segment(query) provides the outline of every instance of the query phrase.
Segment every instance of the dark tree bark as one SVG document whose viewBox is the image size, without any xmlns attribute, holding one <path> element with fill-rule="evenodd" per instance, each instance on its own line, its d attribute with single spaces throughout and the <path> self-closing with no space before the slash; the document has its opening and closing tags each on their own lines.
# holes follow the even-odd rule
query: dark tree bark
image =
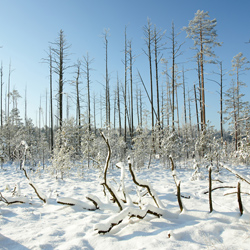
<svg viewBox="0 0 250 250">
<path fill-rule="evenodd" d="M 154 110 L 153 91 L 153 83 L 152 64 L 152 50 L 151 48 L 154 36 L 153 37 L 152 28 L 152 24 L 149 18 L 147 21 L 148 22 L 146 26 L 145 25 L 143 29 L 144 33 L 144 39 L 147 47 L 147 51 L 144 51 L 148 58 L 149 65 L 150 83 L 151 96 L 150 97 L 151 103 L 150 101 L 151 107 L 151 117 L 152 133 L 154 130 Z M 154 135 L 153 137 L 153 149 L 154 147 Z"/>
<path fill-rule="evenodd" d="M 1 83 L 0 82 L 1 86 L 1 102 L 0 106 L 1 105 L 0 109 L 1 107 L 0 113 L 1 111 L 0 117 L 1 115 L 1 130 L 3 126 L 3 117 L 2 110 L 3 112 L 3 107 L 2 102 L 3 104 L 2 100 L 3 102 L 3 83 L 4 85 L 3 80 L 3 65 L 1 61 L 1 67 L 0 71 Z"/>
<path fill-rule="evenodd" d="M 125 28 L 125 36 L 124 53 L 124 84 L 124 140 L 126 144 L 127 142 L 127 52 L 127 39 L 126 26 Z"/>
<path fill-rule="evenodd" d="M 198 134 L 200 132 L 199 119 L 199 115 L 197 101 L 196 87 L 194 83 L 194 93 L 195 99 L 196 113 L 197 124 L 197 128 Z"/>
<path fill-rule="evenodd" d="M 109 30 L 107 30 L 105 29 L 103 37 L 104 37 L 105 53 L 105 64 L 106 68 L 105 79 L 105 85 L 106 83 L 105 90 L 105 97 L 106 115 L 106 125 L 105 123 L 106 128 L 110 127 L 110 113 L 111 109 L 110 104 L 110 87 L 109 80 L 108 63 L 108 40 Z"/>
<path fill-rule="evenodd" d="M 68 55 L 68 50 L 71 46 L 67 44 L 63 30 L 60 30 L 59 35 L 57 39 L 54 43 L 51 43 L 55 46 L 51 49 L 54 54 L 54 62 L 55 64 L 54 69 L 55 73 L 59 76 L 58 83 L 59 83 L 58 90 L 58 99 L 59 119 L 59 126 L 60 130 L 62 129 L 63 119 L 63 90 L 65 81 L 64 76 L 66 69 L 70 67 L 66 65 L 66 60 L 68 59 L 69 53 Z"/>
</svg>

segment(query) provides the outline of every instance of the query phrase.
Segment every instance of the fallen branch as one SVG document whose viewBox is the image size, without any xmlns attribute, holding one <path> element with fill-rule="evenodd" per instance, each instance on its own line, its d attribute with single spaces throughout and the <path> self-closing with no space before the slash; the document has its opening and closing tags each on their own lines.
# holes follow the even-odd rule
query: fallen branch
<svg viewBox="0 0 250 250">
<path fill-rule="evenodd" d="M 83 208 L 84 209 L 91 211 L 94 211 L 98 208 L 91 206 L 88 204 L 82 201 L 71 198 L 62 197 L 58 197 L 57 199 L 57 203 L 65 205 L 68 205 L 73 206 L 77 205 Z"/>
<path fill-rule="evenodd" d="M 94 196 L 89 194 L 90 195 L 86 196 L 86 200 L 87 199 L 93 203 L 96 209 L 100 209 L 99 208 L 98 202 L 100 204 L 101 203 L 99 199 L 100 198 L 98 198 Z"/>
<path fill-rule="evenodd" d="M 19 197 L 11 198 L 13 197 L 6 198 L 3 196 L 1 192 L 0 193 L 0 201 L 1 201 L 7 204 L 8 205 L 14 204 L 17 203 L 29 203 L 29 202 L 28 198 L 24 197 Z"/>
<path fill-rule="evenodd" d="M 219 189 L 228 188 L 237 188 L 234 186 L 217 186 L 219 187 L 212 188 L 211 192 L 212 191 Z M 210 191 L 205 191 L 204 194 L 206 194 Z"/>
<path fill-rule="evenodd" d="M 226 193 L 225 192 L 224 196 L 233 194 L 237 194 L 237 191 L 234 192 Z M 243 194 L 250 195 L 250 193 L 245 192 L 241 192 L 241 194 Z M 235 186 L 234 188 L 236 188 Z"/>
<path fill-rule="evenodd" d="M 236 177 L 242 180 L 243 181 L 244 181 L 250 185 L 250 179 L 249 179 L 245 176 L 244 176 L 231 168 L 227 166 L 222 164 L 221 162 L 220 165 L 220 166 L 231 172 L 236 175 Z"/>
<path fill-rule="evenodd" d="M 144 208 L 145 209 L 141 209 L 130 207 L 128 207 L 124 209 L 118 214 L 116 214 L 107 219 L 102 223 L 97 224 L 94 228 L 94 230 L 97 230 L 99 234 L 104 234 L 110 232 L 113 227 L 119 225 L 128 215 L 131 219 L 131 217 L 136 217 L 140 219 L 144 219 L 147 214 L 152 214 L 158 217 L 160 217 L 162 216 L 161 209 L 155 207 L 151 205 L 149 205 Z"/>
</svg>

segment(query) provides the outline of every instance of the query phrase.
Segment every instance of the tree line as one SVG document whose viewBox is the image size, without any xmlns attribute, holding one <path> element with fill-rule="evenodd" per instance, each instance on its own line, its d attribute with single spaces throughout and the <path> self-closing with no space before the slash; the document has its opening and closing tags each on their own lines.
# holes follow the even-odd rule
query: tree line
<svg viewBox="0 0 250 250">
<path fill-rule="evenodd" d="M 32 122 L 27 116 L 27 99 L 25 95 L 25 117 L 22 121 L 18 107 L 18 101 L 21 96 L 16 89 L 10 90 L 12 69 L 10 63 L 8 76 L 7 91 L 5 95 L 5 110 L 3 106 L 3 65 L 0 69 L 1 83 L 1 156 L 3 161 L 20 159 L 22 154 L 20 144 L 21 140 L 26 140 L 29 146 L 30 164 L 37 165 L 40 161 L 44 167 L 46 160 L 51 160 L 54 173 L 63 175 L 74 162 L 83 162 L 88 165 L 99 166 L 105 159 L 104 146 L 97 129 L 105 130 L 113 148 L 113 155 L 122 160 L 128 153 L 133 155 L 139 167 L 150 161 L 157 155 L 163 162 L 170 155 L 176 159 L 195 157 L 212 161 L 219 158 L 218 152 L 236 156 L 243 161 L 247 161 L 249 156 L 249 102 L 244 101 L 242 87 L 247 84 L 242 81 L 241 75 L 249 69 L 249 63 L 247 59 L 241 52 L 232 58 L 232 68 L 228 74 L 223 67 L 223 62 L 217 59 L 212 48 L 222 46 L 222 42 L 217 42 L 216 19 L 211 20 L 207 12 L 198 10 L 187 26 L 183 28 L 187 35 L 194 43 L 194 54 L 193 58 L 196 62 L 197 84 L 193 84 L 193 89 L 189 89 L 185 77 L 186 71 L 183 64 L 181 70 L 179 60 L 182 55 L 182 46 L 184 42 L 180 42 L 173 21 L 169 38 L 171 42 L 168 48 L 171 52 L 169 59 L 163 58 L 163 53 L 166 49 L 166 32 L 159 29 L 148 19 L 146 24 L 143 28 L 143 33 L 145 44 L 143 51 L 147 58 L 150 88 L 146 87 L 145 80 L 137 68 L 136 80 L 134 79 L 135 71 L 133 67 L 136 57 L 133 53 L 132 46 L 132 40 L 128 40 L 126 26 L 124 33 L 124 83 L 120 80 L 118 74 L 112 101 L 109 67 L 109 30 L 104 31 L 103 36 L 105 55 L 105 83 L 103 87 L 104 91 L 99 98 L 91 91 L 91 73 L 94 60 L 87 54 L 77 61 L 73 66 L 69 63 L 70 47 L 62 29 L 55 41 L 49 43 L 49 48 L 46 56 L 42 61 L 48 64 L 49 74 L 49 98 L 46 97 L 45 126 L 41 127 L 42 113 L 41 103 L 39 109 L 39 126 L 35 127 Z M 220 132 L 216 131 L 206 120 L 205 83 L 209 79 L 205 79 L 205 69 L 204 64 L 212 63 L 218 65 L 218 72 L 213 72 L 220 80 L 215 82 L 219 85 L 220 105 Z M 68 95 L 65 95 L 65 74 L 70 68 L 74 70 L 74 79 L 69 83 L 75 87 L 74 102 L 76 113 L 74 117 L 69 117 Z M 180 122 L 179 91 L 182 87 L 184 124 Z M 82 75 L 86 83 L 86 108 L 83 104 L 81 84 Z M 159 85 L 159 73 L 165 76 L 165 85 Z M 225 75 L 231 75 L 231 82 L 229 88 L 225 82 Z M 57 94 L 53 92 L 54 75 L 57 82 Z M 67 97 L 66 118 L 63 116 L 65 107 L 63 97 Z M 227 120 L 230 128 L 226 131 L 223 126 Z M 159 72 L 160 64 L 165 66 L 165 72 Z M 191 104 L 195 106 L 195 115 L 192 114 Z M 101 121 L 98 129 L 97 125 L 97 119 Z M 147 103 L 151 104 L 149 111 Z M 191 120 L 194 115 L 196 121 Z M 96 110 L 99 103 L 99 111 Z"/>
</svg>

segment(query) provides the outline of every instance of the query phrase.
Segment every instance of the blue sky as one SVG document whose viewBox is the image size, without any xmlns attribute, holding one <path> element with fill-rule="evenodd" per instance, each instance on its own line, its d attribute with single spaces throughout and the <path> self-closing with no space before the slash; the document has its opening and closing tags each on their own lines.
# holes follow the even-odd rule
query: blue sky
<svg viewBox="0 0 250 250">
<path fill-rule="evenodd" d="M 223 61 L 225 70 L 230 71 L 232 57 L 241 52 L 249 59 L 250 55 L 250 44 L 244 43 L 250 40 L 249 26 L 250 22 L 250 1 L 246 0 L 235 1 L 231 0 L 208 0 L 181 0 L 177 1 L 157 0 L 133 0 L 122 1 L 118 0 L 106 1 L 96 0 L 90 1 L 70 0 L 45 0 L 41 1 L 27 0 L 12 0 L 8 1 L 0 0 L 0 19 L 0 56 L 4 69 L 4 92 L 8 81 L 8 69 L 10 60 L 14 70 L 11 76 L 11 88 L 15 87 L 23 97 L 19 101 L 19 107 L 23 117 L 25 85 L 27 86 L 28 106 L 28 116 L 32 118 L 35 125 L 40 99 L 42 95 L 42 104 L 45 111 L 45 92 L 49 87 L 49 70 L 47 65 L 41 63 L 51 42 L 55 41 L 61 28 L 64 32 L 68 43 L 72 45 L 69 51 L 71 55 L 69 64 L 73 64 L 80 58 L 88 52 L 90 57 L 94 59 L 91 76 L 92 84 L 91 91 L 98 95 L 103 89 L 101 83 L 104 83 L 105 67 L 105 53 L 102 35 L 105 28 L 110 29 L 109 44 L 109 70 L 111 78 L 111 85 L 116 85 L 117 71 L 122 82 L 124 78 L 124 67 L 122 63 L 124 44 L 124 29 L 127 25 L 127 37 L 132 40 L 133 53 L 138 56 L 134 64 L 134 78 L 136 79 L 136 69 L 140 70 L 148 87 L 149 82 L 148 69 L 148 60 L 141 49 L 145 49 L 142 27 L 147 24 L 147 18 L 160 29 L 165 30 L 168 37 L 171 30 L 171 22 L 174 21 L 176 32 L 180 32 L 183 27 L 188 25 L 189 20 L 193 19 L 195 13 L 198 9 L 208 11 L 211 18 L 217 18 L 217 27 L 218 41 L 224 44 L 219 48 L 215 48 L 218 59 Z M 219 97 L 217 93 L 218 87 L 215 83 L 206 81 L 207 118 L 217 127 L 219 118 L 217 112 L 219 108 Z M 183 47 L 183 55 L 179 57 L 177 62 L 185 62 L 185 69 L 193 69 L 195 65 L 190 58 L 195 54 L 189 48 L 193 46 L 193 41 L 186 39 L 186 34 L 183 30 L 178 38 L 179 43 L 186 41 Z M 195 71 L 189 71 L 186 75 L 186 82 L 190 89 L 197 80 L 197 75 Z M 207 74 L 217 70 L 216 66 L 206 66 Z M 67 80 L 72 80 L 74 76 L 72 68 L 66 75 Z M 72 95 L 73 88 L 66 84 L 65 91 Z M 249 73 L 245 73 L 242 77 L 248 85 Z M 249 88 L 243 90 L 246 95 L 245 99 L 249 100 Z M 163 56 L 169 61 L 170 55 L 167 49 Z M 230 76 L 225 76 L 225 84 L 230 85 Z M 54 91 L 57 86 L 57 76 L 54 74 Z M 71 102 L 71 113 L 75 113 L 74 103 Z M 180 106 L 181 106 L 182 94 L 181 89 L 179 93 Z M 166 47 L 170 46 L 170 41 L 166 38 L 167 43 Z M 83 87 L 86 80 L 82 77 Z M 217 78 L 209 75 L 205 78 Z M 164 77 L 159 80 L 164 84 Z M 87 92 L 83 89 L 83 93 Z"/>
</svg>

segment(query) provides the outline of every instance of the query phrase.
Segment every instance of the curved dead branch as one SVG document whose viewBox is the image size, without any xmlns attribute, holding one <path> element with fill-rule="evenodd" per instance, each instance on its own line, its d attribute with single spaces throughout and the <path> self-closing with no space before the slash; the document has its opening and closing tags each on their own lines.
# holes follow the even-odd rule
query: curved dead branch
<svg viewBox="0 0 250 250">
<path fill-rule="evenodd" d="M 25 168 L 24 167 L 22 168 L 25 174 L 25 175 L 29 182 L 29 185 L 33 188 L 39 199 L 43 201 L 45 203 L 46 203 L 46 199 L 42 197 L 42 196 L 39 192 L 37 188 L 35 186 L 31 181 L 27 174 L 27 172 Z"/>
<path fill-rule="evenodd" d="M 117 196 L 116 197 L 115 192 L 109 184 L 107 180 L 107 172 L 109 165 L 109 163 L 111 155 L 111 150 L 108 140 L 104 135 L 102 132 L 101 135 L 105 142 L 108 148 L 108 152 L 107 156 L 106 161 L 104 172 L 104 182 L 103 184 L 107 189 L 110 193 L 114 200 L 117 204 L 120 210 L 124 209 L 123 208 L 121 202 Z"/>
<path fill-rule="evenodd" d="M 213 188 L 212 187 L 211 191 L 218 190 L 216 189 L 230 188 L 237 188 L 234 186 L 221 186 Z M 204 194 L 210 193 L 209 192 L 209 191 L 205 191 Z"/>
<path fill-rule="evenodd" d="M 12 197 L 12 201 L 9 200 L 4 197 L 0 191 L 0 201 L 1 201 L 7 204 L 8 205 L 19 203 L 27 203 L 20 197 L 21 198 L 17 198 L 13 199 Z"/>
<path fill-rule="evenodd" d="M 137 181 L 139 180 L 137 179 L 135 173 L 133 172 L 132 165 L 130 161 L 130 158 L 129 160 L 129 170 L 131 174 L 133 182 L 137 185 L 139 186 L 147 189 L 147 191 L 154 201 L 157 207 L 159 208 L 161 204 L 159 204 L 159 199 L 156 198 L 159 198 L 155 196 L 152 191 L 150 186 L 145 183 L 144 184 Z"/>
</svg>

